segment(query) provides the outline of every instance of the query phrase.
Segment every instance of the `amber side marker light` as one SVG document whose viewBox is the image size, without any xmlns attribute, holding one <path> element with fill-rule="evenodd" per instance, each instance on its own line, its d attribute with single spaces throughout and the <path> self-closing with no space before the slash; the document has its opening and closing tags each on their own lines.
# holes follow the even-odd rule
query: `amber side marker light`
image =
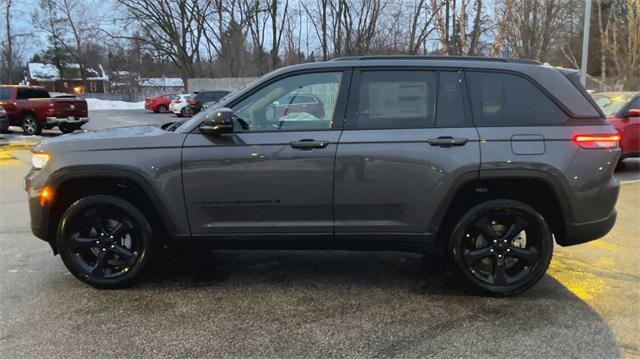
<svg viewBox="0 0 640 359">
<path fill-rule="evenodd" d="M 621 136 L 618 134 L 579 134 L 574 136 L 573 140 L 579 147 L 587 149 L 607 149 L 614 148 L 618 147 Z"/>
<path fill-rule="evenodd" d="M 44 205 L 51 202 L 53 198 L 53 190 L 50 186 L 45 186 L 41 192 L 40 196 L 40 200 L 39 202 L 41 207 L 44 207 Z"/>
</svg>

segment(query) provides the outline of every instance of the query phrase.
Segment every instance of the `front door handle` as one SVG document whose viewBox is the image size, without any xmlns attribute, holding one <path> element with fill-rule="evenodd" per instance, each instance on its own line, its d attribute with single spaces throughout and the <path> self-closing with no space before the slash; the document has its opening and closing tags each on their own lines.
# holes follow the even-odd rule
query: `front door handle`
<svg viewBox="0 0 640 359">
<path fill-rule="evenodd" d="M 318 141 L 311 139 L 302 139 L 302 140 L 290 142 L 290 146 L 293 148 L 304 150 L 308 150 L 316 148 L 325 148 L 329 145 L 329 141 Z"/>
<path fill-rule="evenodd" d="M 469 140 L 466 138 L 456 138 L 449 136 L 440 136 L 440 137 L 432 139 L 428 139 L 427 141 L 430 145 L 435 146 L 445 147 L 458 146 L 464 146 Z"/>
</svg>

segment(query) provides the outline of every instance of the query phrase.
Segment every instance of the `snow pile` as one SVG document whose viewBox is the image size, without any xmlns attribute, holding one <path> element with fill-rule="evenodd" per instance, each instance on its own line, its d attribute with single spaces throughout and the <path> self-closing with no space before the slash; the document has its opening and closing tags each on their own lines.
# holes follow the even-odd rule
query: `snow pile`
<svg viewBox="0 0 640 359">
<path fill-rule="evenodd" d="M 144 109 L 144 101 L 138 102 L 131 102 L 119 101 L 105 100 L 90 98 L 85 98 L 89 111 L 96 110 L 121 110 L 140 109 Z"/>
</svg>

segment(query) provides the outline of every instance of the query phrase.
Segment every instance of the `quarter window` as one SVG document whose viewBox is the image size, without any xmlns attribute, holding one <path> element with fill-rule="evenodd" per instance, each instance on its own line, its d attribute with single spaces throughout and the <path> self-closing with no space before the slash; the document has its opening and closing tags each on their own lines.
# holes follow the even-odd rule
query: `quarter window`
<svg viewBox="0 0 640 359">
<path fill-rule="evenodd" d="M 292 130 L 318 130 L 331 128 L 342 77 L 342 72 L 323 72 L 319 73 L 294 75 L 277 81 L 268 85 L 249 96 L 232 107 L 236 117 L 238 131 L 269 131 Z M 298 101 L 301 97 L 305 102 Z M 315 102 L 309 103 L 312 98 Z"/>
<path fill-rule="evenodd" d="M 475 124 L 479 126 L 523 126 L 564 123 L 568 118 L 561 109 L 533 84 L 524 78 L 509 74 L 481 72 L 470 72 L 468 75 L 472 107 Z"/>
</svg>

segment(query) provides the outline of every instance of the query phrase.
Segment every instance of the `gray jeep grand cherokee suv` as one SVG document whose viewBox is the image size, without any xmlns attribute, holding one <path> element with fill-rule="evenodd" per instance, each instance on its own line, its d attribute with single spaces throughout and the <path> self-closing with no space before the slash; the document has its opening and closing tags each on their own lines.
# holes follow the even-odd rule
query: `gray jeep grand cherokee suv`
<svg viewBox="0 0 640 359">
<path fill-rule="evenodd" d="M 523 60 L 473 58 L 403 57 L 352 57 L 282 68 L 223 98 L 218 105 L 190 119 L 159 128 L 151 126 L 126 127 L 62 136 L 44 141 L 34 148 L 33 168 L 26 178 L 33 233 L 48 242 L 74 276 L 95 287 L 108 288 L 127 286 L 140 277 L 161 242 L 197 241 L 223 248 L 274 248 L 403 250 L 447 254 L 453 269 L 473 287 L 492 295 L 511 295 L 529 288 L 543 276 L 551 260 L 554 242 L 564 247 L 603 237 L 614 226 L 619 183 L 612 173 L 619 156 L 618 136 L 577 80 L 577 73 Z M 294 98 L 308 94 L 322 100 L 323 111 L 304 111 Z M 275 117 L 274 106 L 282 107 L 287 101 L 297 108 Z"/>
</svg>

